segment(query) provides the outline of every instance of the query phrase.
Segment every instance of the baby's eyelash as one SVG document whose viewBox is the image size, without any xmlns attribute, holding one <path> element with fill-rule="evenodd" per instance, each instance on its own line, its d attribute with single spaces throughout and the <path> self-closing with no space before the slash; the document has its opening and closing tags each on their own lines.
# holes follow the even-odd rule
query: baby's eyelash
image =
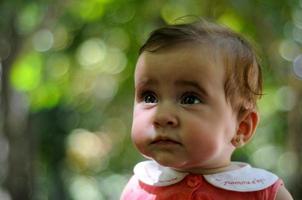
<svg viewBox="0 0 302 200">
<path fill-rule="evenodd" d="M 145 97 L 146 95 L 150 94 L 154 94 L 154 92 L 150 90 L 143 90 L 138 92 L 138 96 L 140 99 Z"/>
<path fill-rule="evenodd" d="M 180 99 L 180 103 L 183 104 L 198 104 L 203 102 L 201 97 L 197 94 L 194 92 L 187 92 L 183 94 Z"/>
<path fill-rule="evenodd" d="M 158 102 L 158 98 L 156 94 L 152 91 L 146 90 L 148 91 L 145 91 L 141 92 L 139 96 L 139 100 L 145 103 L 156 103 Z"/>
</svg>

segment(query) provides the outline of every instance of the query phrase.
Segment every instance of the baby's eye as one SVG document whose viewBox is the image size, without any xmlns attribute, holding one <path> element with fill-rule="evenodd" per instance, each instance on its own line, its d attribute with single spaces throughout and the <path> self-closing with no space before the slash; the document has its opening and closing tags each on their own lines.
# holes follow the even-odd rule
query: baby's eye
<svg viewBox="0 0 302 200">
<path fill-rule="evenodd" d="M 201 103 L 201 102 L 200 98 L 196 95 L 192 94 L 186 94 L 182 96 L 180 103 L 183 104 L 197 104 Z"/>
<path fill-rule="evenodd" d="M 142 100 L 143 98 L 144 103 L 152 104 L 153 103 L 157 103 L 158 101 L 157 97 L 152 93 L 148 92 L 144 94 L 143 95 Z"/>
</svg>

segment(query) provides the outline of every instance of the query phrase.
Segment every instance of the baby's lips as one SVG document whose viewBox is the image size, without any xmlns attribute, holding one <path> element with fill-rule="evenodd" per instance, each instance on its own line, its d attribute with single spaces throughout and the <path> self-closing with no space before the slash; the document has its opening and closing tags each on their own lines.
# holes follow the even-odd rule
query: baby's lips
<svg viewBox="0 0 302 200">
<path fill-rule="evenodd" d="M 157 138 L 151 142 L 151 144 L 162 143 L 171 143 L 180 144 L 181 146 L 181 143 L 177 141 L 167 137 L 159 137 Z"/>
</svg>

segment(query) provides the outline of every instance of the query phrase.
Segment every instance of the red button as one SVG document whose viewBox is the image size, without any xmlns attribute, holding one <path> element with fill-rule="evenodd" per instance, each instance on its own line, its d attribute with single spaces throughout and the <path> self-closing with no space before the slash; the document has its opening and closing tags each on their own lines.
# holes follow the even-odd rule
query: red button
<svg viewBox="0 0 302 200">
<path fill-rule="evenodd" d="M 195 188 L 193 187 L 198 187 L 201 183 L 201 177 L 198 175 L 190 175 L 187 180 L 187 185 L 190 187 Z"/>
</svg>

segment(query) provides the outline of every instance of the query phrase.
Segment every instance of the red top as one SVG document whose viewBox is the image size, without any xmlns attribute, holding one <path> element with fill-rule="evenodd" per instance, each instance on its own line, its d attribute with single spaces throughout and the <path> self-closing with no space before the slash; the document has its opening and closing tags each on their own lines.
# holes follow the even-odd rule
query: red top
<svg viewBox="0 0 302 200">
<path fill-rule="evenodd" d="M 283 184 L 282 180 L 278 179 L 274 184 L 262 190 L 251 192 L 239 192 L 226 190 L 218 188 L 208 183 L 202 175 L 197 175 L 189 174 L 181 181 L 175 184 L 167 186 L 154 186 L 148 185 L 140 181 L 134 176 L 131 178 L 123 192 L 120 200 L 260 200 L 275 200 L 277 192 L 279 188 Z"/>
</svg>

